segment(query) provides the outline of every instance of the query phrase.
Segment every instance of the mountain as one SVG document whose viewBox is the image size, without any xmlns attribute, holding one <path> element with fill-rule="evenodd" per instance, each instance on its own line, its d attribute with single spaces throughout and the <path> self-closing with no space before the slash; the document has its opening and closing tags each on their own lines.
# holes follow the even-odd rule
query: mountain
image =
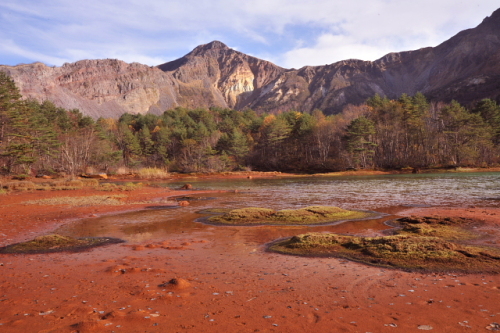
<svg viewBox="0 0 500 333">
<path fill-rule="evenodd" d="M 339 113 L 346 104 L 359 104 L 375 94 L 396 98 L 403 93 L 411 95 L 422 91 L 430 100 L 447 102 L 454 99 L 466 104 L 485 98 L 500 100 L 500 8 L 475 28 L 463 31 L 436 47 L 389 54 L 375 61 L 346 60 L 323 66 L 307 66 L 300 69 L 286 69 L 234 50 L 217 41 L 199 46 L 182 58 L 154 67 L 111 59 L 99 60 L 84 60 L 58 67 L 49 67 L 41 63 L 15 66 L 0 66 L 0 70 L 9 74 L 20 89 L 23 96 L 40 100 L 51 100 L 57 105 L 68 109 L 77 108 L 87 115 L 94 117 L 118 117 L 124 113 L 161 113 L 165 110 L 179 106 L 191 108 L 216 106 L 227 108 L 260 110 L 274 112 L 294 109 L 307 112 L 317 108 L 327 113 Z"/>
<path fill-rule="evenodd" d="M 122 61 L 109 59 L 105 60 L 83 60 L 71 64 L 67 63 L 60 67 L 49 67 L 41 63 L 15 66 L 0 66 L 0 69 L 12 77 L 24 97 L 35 99 L 39 101 L 50 100 L 58 106 L 70 109 L 78 108 L 84 114 L 95 118 L 102 117 L 118 117 L 125 112 L 134 113 L 161 112 L 176 105 L 177 94 L 175 90 L 175 80 L 169 75 L 159 69 L 135 63 L 129 64 Z"/>
<path fill-rule="evenodd" d="M 199 46 L 185 56 L 177 60 L 160 65 L 158 68 L 174 77 L 178 85 L 179 103 L 190 107 L 205 106 L 219 106 L 240 109 L 246 108 L 261 96 L 264 88 L 272 84 L 286 70 L 269 62 L 236 51 L 217 41 L 208 44 Z"/>
</svg>

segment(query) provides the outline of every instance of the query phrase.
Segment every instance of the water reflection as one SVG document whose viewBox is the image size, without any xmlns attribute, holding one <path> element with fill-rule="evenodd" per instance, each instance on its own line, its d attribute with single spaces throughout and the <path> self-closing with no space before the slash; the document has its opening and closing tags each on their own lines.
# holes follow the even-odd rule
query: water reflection
<svg viewBox="0 0 500 333">
<path fill-rule="evenodd" d="M 491 199 L 499 197 L 500 173 L 478 174 L 399 175 L 382 176 L 272 179 L 255 179 L 204 181 L 191 182 L 195 188 L 222 190 L 235 190 L 236 193 L 219 193 L 216 198 L 211 195 L 192 197 L 188 190 L 182 199 L 190 202 L 189 206 L 171 209 L 165 206 L 151 206 L 151 209 L 98 218 L 85 219 L 62 227 L 57 232 L 77 237 L 90 236 L 104 236 L 121 238 L 131 242 L 141 242 L 153 239 L 166 239 L 194 233 L 202 233 L 209 239 L 229 239 L 247 244 L 260 244 L 279 238 L 312 231 L 322 232 L 326 231 L 369 236 L 388 228 L 383 222 L 396 217 L 392 216 L 364 221 L 354 221 L 337 225 L 312 227 L 302 226 L 270 226 L 238 227 L 226 226 L 214 227 L 193 221 L 202 216 L 197 211 L 210 208 L 237 208 L 253 206 L 277 209 L 298 208 L 313 205 L 330 205 L 345 208 L 374 210 L 389 214 L 395 214 L 405 206 L 498 206 L 500 201 Z M 179 187 L 184 183 L 171 183 L 162 185 L 174 188 Z"/>
</svg>

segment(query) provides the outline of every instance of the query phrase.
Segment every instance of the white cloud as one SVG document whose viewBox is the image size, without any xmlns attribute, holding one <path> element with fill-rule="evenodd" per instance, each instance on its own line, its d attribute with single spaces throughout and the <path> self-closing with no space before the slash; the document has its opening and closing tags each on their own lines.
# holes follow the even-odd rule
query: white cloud
<svg viewBox="0 0 500 333">
<path fill-rule="evenodd" d="M 339 35 L 325 34 L 318 37 L 316 44 L 312 47 L 301 47 L 287 52 L 284 56 L 285 67 L 300 68 L 305 64 L 310 65 L 321 65 L 330 64 L 337 61 L 350 59 L 373 60 L 377 59 L 386 54 L 392 51 L 389 47 L 385 48 L 378 46 L 366 45 L 358 43 L 356 39 Z"/>
<path fill-rule="evenodd" d="M 284 54 L 281 61 L 288 67 L 299 67 L 305 64 L 310 65 L 321 65 L 352 58 L 364 60 L 375 60 L 391 52 L 411 50 L 429 46 L 435 46 L 451 37 L 462 29 L 471 28 L 480 23 L 482 19 L 493 11 L 497 5 L 494 1 L 470 2 L 458 3 L 454 1 L 434 1 L 423 0 L 410 2 L 382 1 L 375 1 L 375 6 L 366 10 L 358 10 L 357 15 L 346 15 L 343 20 L 339 20 L 337 25 L 333 25 L 328 32 L 320 34 L 312 41 L 294 48 Z"/>
<path fill-rule="evenodd" d="M 18 45 L 12 40 L 4 40 L 0 39 L 0 45 L 2 45 L 0 52 L 0 57 L 7 54 L 17 56 L 23 59 L 30 59 L 34 60 L 48 64 L 56 64 L 54 63 L 61 64 L 68 61 L 66 59 L 60 58 L 29 50 L 26 49 Z M 21 60 L 15 63 L 18 64 L 23 62 Z"/>
<path fill-rule="evenodd" d="M 335 0 L 250 0 L 237 2 L 230 0 L 89 0 L 83 1 L 53 0 L 49 2 L 33 0 L 6 0 L 0 4 L 0 40 L 11 40 L 11 46 L 0 53 L 0 64 L 3 59 L 2 54 L 17 55 L 58 65 L 65 61 L 75 61 L 84 58 L 117 58 L 128 61 L 144 62 L 149 65 L 155 65 L 182 56 L 196 46 L 216 39 L 228 44 L 237 45 L 242 52 L 267 55 L 267 59 L 278 59 L 278 65 L 300 67 L 304 65 L 323 64 L 347 58 L 373 59 L 389 52 L 413 49 L 440 43 L 464 28 L 472 28 L 498 7 L 498 0 L 421 0 L 407 1 L 385 0 L 357 0 L 353 1 Z"/>
</svg>

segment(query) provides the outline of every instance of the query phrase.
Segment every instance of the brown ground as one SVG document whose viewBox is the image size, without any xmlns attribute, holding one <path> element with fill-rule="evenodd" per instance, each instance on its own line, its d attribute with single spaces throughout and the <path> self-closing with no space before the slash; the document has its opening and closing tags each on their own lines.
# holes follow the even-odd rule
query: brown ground
<svg viewBox="0 0 500 333">
<path fill-rule="evenodd" d="M 495 322 L 500 322 L 500 275 L 419 274 L 371 267 L 335 258 L 302 258 L 265 252 L 264 246 L 258 247 L 240 237 L 230 228 L 216 230 L 229 236 L 215 242 L 211 232 L 203 232 L 145 243 L 111 245 L 80 253 L 62 253 L 27 255 L 0 255 L 0 332 L 304 332 L 418 332 L 431 329 L 435 332 L 487 332 L 486 326 L 495 331 Z M 49 232 L 59 225 L 81 218 L 140 208 L 141 205 L 79 207 L 70 209 L 60 206 L 29 206 L 21 203 L 27 200 L 57 196 L 103 195 L 90 189 L 73 191 L 18 193 L 0 196 L 0 246 L 30 239 Z M 458 209 L 420 208 L 401 211 L 397 215 L 444 215 L 479 218 L 486 222 L 485 232 L 499 239 L 500 210 L 476 208 Z M 131 202 L 186 193 L 152 188 L 144 188 L 134 192 L 125 192 Z M 262 244 L 272 240 L 271 227 L 262 227 Z M 176 277 L 178 283 L 167 283 Z"/>
</svg>

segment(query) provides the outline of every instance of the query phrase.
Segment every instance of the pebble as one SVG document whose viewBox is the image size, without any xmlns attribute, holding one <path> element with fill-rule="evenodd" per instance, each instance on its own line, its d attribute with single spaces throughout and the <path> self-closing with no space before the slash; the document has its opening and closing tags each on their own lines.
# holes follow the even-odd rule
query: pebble
<svg viewBox="0 0 500 333">
<path fill-rule="evenodd" d="M 470 328 L 472 327 L 468 325 L 468 321 L 465 321 L 457 323 L 461 326 L 469 328 Z"/>
<path fill-rule="evenodd" d="M 267 315 L 265 316 L 262 317 L 266 319 L 272 318 L 272 316 Z"/>
<path fill-rule="evenodd" d="M 428 325 L 419 325 L 417 328 L 421 330 L 432 330 L 433 328 L 432 326 Z"/>
<path fill-rule="evenodd" d="M 39 315 L 43 316 L 46 315 L 50 314 L 56 311 L 53 310 L 49 310 L 45 312 L 39 312 Z"/>
<path fill-rule="evenodd" d="M 492 323 L 486 327 L 487 330 L 494 331 L 500 331 L 500 324 L 499 324 L 495 322 Z"/>
</svg>

